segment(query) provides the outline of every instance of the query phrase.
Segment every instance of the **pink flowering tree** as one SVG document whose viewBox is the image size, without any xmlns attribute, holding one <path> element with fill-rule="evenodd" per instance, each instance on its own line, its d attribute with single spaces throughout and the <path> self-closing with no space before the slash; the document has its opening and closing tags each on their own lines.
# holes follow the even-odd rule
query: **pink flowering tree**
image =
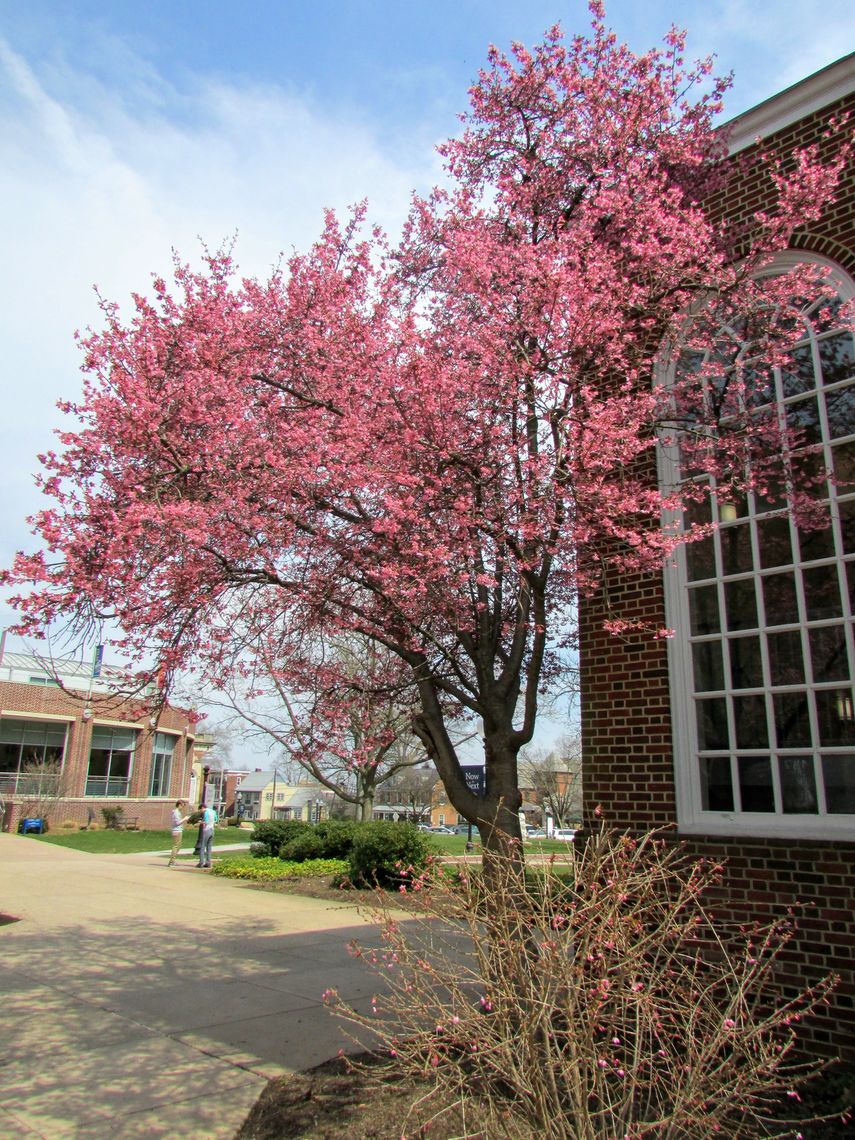
<svg viewBox="0 0 855 1140">
<path fill-rule="evenodd" d="M 746 378 L 737 370 L 716 384 L 712 365 L 655 383 L 663 359 L 713 344 L 721 319 L 739 320 L 756 346 L 755 369 L 782 356 L 795 334 L 787 316 L 792 296 L 809 283 L 761 275 L 776 252 L 832 200 L 845 150 L 824 163 L 809 149 L 784 166 L 767 159 L 771 207 L 731 228 L 709 217 L 703 202 L 727 185 L 726 139 L 711 126 L 728 83 L 710 78 L 710 64 L 683 65 L 683 36 L 672 31 L 661 49 L 637 56 L 614 40 L 595 1 L 593 34 L 565 43 L 556 28 L 536 50 L 495 51 L 472 89 L 463 132 L 443 147 L 449 186 L 417 201 L 397 245 L 366 226 L 364 207 L 342 224 L 330 213 L 317 244 L 266 281 L 238 279 L 228 254 L 210 257 L 202 273 L 177 263 L 173 287 L 158 277 L 128 318 L 104 302 L 102 329 L 83 339 L 85 384 L 56 452 L 44 456 L 43 490 L 53 502 L 33 520 L 42 550 L 20 556 L 5 581 L 19 584 L 22 629 L 36 633 L 61 620 L 83 635 L 92 622 L 114 619 L 124 632 L 122 649 L 150 661 L 162 692 L 187 667 L 217 686 L 232 668 L 234 640 L 261 641 L 272 624 L 331 637 L 356 634 L 386 648 L 405 668 L 413 693 L 413 730 L 436 765 L 454 808 L 479 826 L 487 851 L 506 849 L 519 837 L 518 753 L 533 737 L 541 694 L 557 681 L 574 640 L 576 601 L 619 574 L 656 573 L 680 536 L 660 519 L 678 516 L 685 499 L 707 493 L 700 482 L 661 488 L 655 477 L 656 448 L 679 445 L 689 466 L 716 474 L 721 489 L 766 478 L 783 442 L 777 422 L 754 411 Z M 467 787 L 448 721 L 463 713 L 482 723 L 487 782 L 483 797 Z M 281 646 L 278 675 L 298 681 L 306 662 L 300 638 Z"/>
</svg>

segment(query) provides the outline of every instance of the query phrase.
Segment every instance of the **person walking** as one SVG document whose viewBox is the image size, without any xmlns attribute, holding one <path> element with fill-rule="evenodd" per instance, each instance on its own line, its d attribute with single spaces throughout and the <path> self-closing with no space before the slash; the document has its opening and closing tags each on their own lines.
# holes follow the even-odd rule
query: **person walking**
<svg viewBox="0 0 855 1140">
<path fill-rule="evenodd" d="M 198 866 L 204 868 L 210 868 L 214 827 L 217 817 L 216 813 L 211 806 L 205 805 L 202 812 L 201 827 L 201 841 Z"/>
<path fill-rule="evenodd" d="M 188 817 L 181 814 L 181 809 L 185 806 L 184 801 L 180 800 L 176 802 L 171 814 L 171 835 L 172 843 L 170 857 L 167 866 L 170 867 L 174 866 L 180 849 L 183 833 L 183 826 L 187 821 Z"/>
</svg>

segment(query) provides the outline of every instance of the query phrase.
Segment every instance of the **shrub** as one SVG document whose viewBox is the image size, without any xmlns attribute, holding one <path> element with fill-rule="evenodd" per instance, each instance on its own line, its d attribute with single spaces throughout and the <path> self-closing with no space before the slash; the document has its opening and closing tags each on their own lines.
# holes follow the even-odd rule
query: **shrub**
<svg viewBox="0 0 855 1140">
<path fill-rule="evenodd" d="M 105 829 L 116 829 L 120 828 L 124 815 L 122 806 L 119 805 L 111 807 L 102 807 L 101 812 L 104 822 Z"/>
<path fill-rule="evenodd" d="M 429 844 L 425 835 L 410 824 L 377 821 L 362 823 L 355 826 L 352 846 L 348 859 L 351 878 L 355 886 L 397 887 L 422 871 L 427 865 L 430 852 Z"/>
<path fill-rule="evenodd" d="M 352 849 L 355 837 L 363 827 L 368 826 L 367 824 L 351 820 L 325 820 L 316 825 L 314 832 L 323 842 L 324 857 L 347 859 Z"/>
<path fill-rule="evenodd" d="M 312 829 L 301 833 L 281 846 L 279 850 L 280 859 L 295 862 L 302 862 L 309 860 L 325 858 L 329 857 L 329 853 L 326 849 L 323 838 Z"/>
<path fill-rule="evenodd" d="M 278 857 L 282 846 L 310 828 L 308 823 L 298 820 L 265 820 L 256 822 L 251 838 L 252 842 L 251 850 L 253 855 L 261 857 Z"/>
<path fill-rule="evenodd" d="M 76 821 L 69 819 L 65 819 L 55 825 L 57 831 L 76 831 L 80 829 L 80 824 Z"/>
<path fill-rule="evenodd" d="M 342 860 L 329 859 L 323 860 L 318 859 L 299 863 L 286 862 L 278 857 L 263 856 L 249 857 L 224 860 L 214 863 L 212 869 L 213 874 L 225 877 L 251 881 L 270 882 L 298 877 L 323 877 L 345 874 L 348 865 Z"/>
<path fill-rule="evenodd" d="M 713 1135 L 754 1137 L 784 1134 L 777 1123 L 782 1097 L 798 1098 L 793 1085 L 816 1069 L 793 1060 L 799 1020 L 822 1001 L 832 983 L 829 978 L 803 993 L 786 992 L 779 956 L 793 933 L 790 919 L 749 930 L 717 927 L 705 904 L 704 893 L 722 883 L 722 865 L 686 857 L 679 847 L 655 833 L 641 837 L 603 832 L 563 855 L 573 887 L 557 880 L 550 864 L 541 876 L 523 876 L 519 860 L 492 855 L 482 874 L 424 877 L 414 898 L 420 912 L 401 924 L 382 902 L 377 913 L 382 949 L 353 950 L 383 977 L 369 1014 L 331 999 L 341 1016 L 385 1041 L 393 1062 L 411 1076 L 433 1075 L 439 1103 L 457 1102 L 467 1114 L 480 1111 L 479 1129 L 487 1136 L 541 1136 L 556 1140 L 657 1137 L 704 1140 Z"/>
</svg>

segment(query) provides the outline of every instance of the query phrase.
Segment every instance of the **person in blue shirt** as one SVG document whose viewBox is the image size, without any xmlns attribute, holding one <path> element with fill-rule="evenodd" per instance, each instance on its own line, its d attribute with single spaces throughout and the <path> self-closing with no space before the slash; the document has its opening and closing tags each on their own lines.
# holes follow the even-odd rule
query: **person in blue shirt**
<svg viewBox="0 0 855 1140">
<path fill-rule="evenodd" d="M 201 828 L 201 840 L 198 866 L 204 868 L 210 868 L 214 828 L 217 818 L 217 812 L 209 805 L 204 805 L 202 809 Z"/>
</svg>

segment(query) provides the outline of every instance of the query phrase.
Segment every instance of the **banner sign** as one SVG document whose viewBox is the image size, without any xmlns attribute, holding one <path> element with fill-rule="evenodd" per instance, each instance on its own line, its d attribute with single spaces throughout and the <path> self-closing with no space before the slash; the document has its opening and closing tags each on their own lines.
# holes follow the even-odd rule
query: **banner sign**
<svg viewBox="0 0 855 1140">
<path fill-rule="evenodd" d="M 102 643 L 96 647 L 93 658 L 92 677 L 96 678 L 100 676 L 102 667 L 104 647 Z"/>
<path fill-rule="evenodd" d="M 485 795 L 485 766 L 477 765 L 460 766 L 467 786 L 470 791 L 479 796 Z"/>
</svg>

